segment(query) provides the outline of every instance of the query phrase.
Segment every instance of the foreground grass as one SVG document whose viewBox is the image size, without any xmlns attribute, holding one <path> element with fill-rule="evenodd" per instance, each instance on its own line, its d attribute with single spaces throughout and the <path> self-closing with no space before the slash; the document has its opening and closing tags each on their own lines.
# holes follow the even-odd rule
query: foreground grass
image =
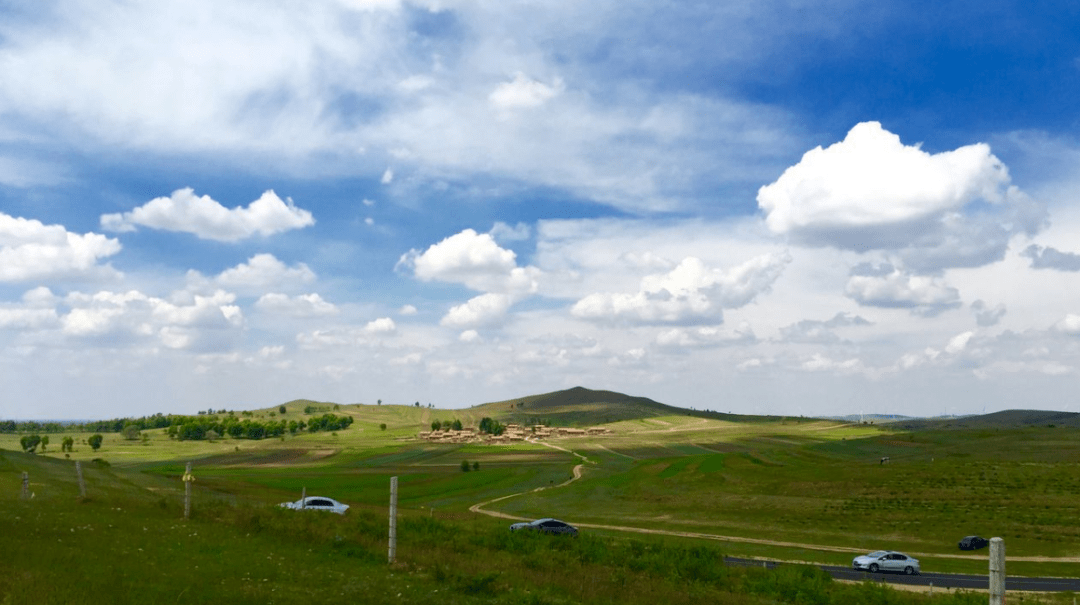
<svg viewBox="0 0 1080 605">
<path fill-rule="evenodd" d="M 774 571 L 725 567 L 720 549 L 661 540 L 622 540 L 585 535 L 575 540 L 508 533 L 504 523 L 473 516 L 434 517 L 405 510 L 399 523 L 399 556 L 396 565 L 386 564 L 386 509 L 356 505 L 346 517 L 289 511 L 274 507 L 235 506 L 199 489 L 192 520 L 183 521 L 180 503 L 172 494 L 145 483 L 156 478 L 134 477 L 107 466 L 87 465 L 89 499 L 79 500 L 69 462 L 0 451 L 0 578 L 0 603 L 282 603 L 463 603 L 549 604 L 572 603 L 685 603 L 914 604 L 931 602 L 925 595 L 897 592 L 873 583 L 841 584 L 812 567 L 789 565 Z M 983 603 L 985 595 L 956 593 L 934 596 L 932 602 L 945 605 Z M 19 477 L 25 468 L 35 476 L 33 500 L 17 500 Z"/>
</svg>

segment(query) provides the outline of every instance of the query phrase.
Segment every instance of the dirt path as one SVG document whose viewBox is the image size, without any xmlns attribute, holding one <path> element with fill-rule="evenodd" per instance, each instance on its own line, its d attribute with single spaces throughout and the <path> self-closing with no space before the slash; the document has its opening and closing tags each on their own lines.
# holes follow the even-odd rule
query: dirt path
<svg viewBox="0 0 1080 605">
<path fill-rule="evenodd" d="M 866 553 L 866 549 L 811 544 L 694 532 L 644 528 L 627 526 L 583 523 L 573 523 L 580 528 L 598 529 L 631 533 L 673 536 L 737 543 L 785 547 L 831 552 L 852 553 Z M 511 494 L 476 504 L 469 508 L 470 512 L 482 514 L 497 518 L 519 521 L 528 521 L 532 519 L 484 509 L 486 506 L 521 495 L 568 486 L 582 478 L 584 464 L 579 464 L 572 468 L 572 477 L 559 485 L 534 488 L 533 490 Z M 1010 556 L 1008 560 L 1022 562 L 1043 562 L 1080 563 L 1080 557 Z M 908 552 L 910 556 L 976 560 L 986 560 L 987 555 L 971 554 L 954 554 Z M 537 441 L 537 443 L 575 455 L 585 463 L 594 463 L 582 455 L 552 444 Z"/>
</svg>

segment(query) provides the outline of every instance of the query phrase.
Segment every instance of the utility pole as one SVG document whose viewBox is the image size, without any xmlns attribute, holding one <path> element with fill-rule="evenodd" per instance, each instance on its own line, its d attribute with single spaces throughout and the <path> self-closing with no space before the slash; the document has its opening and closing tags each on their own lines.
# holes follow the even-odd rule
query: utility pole
<svg viewBox="0 0 1080 605">
<path fill-rule="evenodd" d="M 1002 538 L 998 537 L 994 537 L 990 540 L 989 563 L 989 605 L 1005 605 L 1005 546 Z"/>
<path fill-rule="evenodd" d="M 396 558 L 396 547 L 397 529 L 396 525 L 398 482 L 398 477 L 394 476 L 391 480 L 390 505 L 389 514 L 389 540 L 388 559 L 389 563 L 394 563 Z"/>
</svg>

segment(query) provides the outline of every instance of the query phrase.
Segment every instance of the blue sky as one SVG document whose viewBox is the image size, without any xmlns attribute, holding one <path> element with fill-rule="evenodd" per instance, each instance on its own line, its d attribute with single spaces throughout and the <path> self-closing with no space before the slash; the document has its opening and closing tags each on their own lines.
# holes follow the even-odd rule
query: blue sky
<svg viewBox="0 0 1080 605">
<path fill-rule="evenodd" d="M 903 2 L 723 2 L 343 0 L 275 5 L 221 1 L 137 3 L 73 0 L 30 4 L 0 1 L 0 393 L 0 418 L 89 418 L 261 407 L 301 397 L 345 403 L 416 402 L 452 408 L 576 386 L 616 390 L 694 409 L 792 415 L 868 413 L 935 415 L 1027 408 L 1072 410 L 1080 362 L 1080 112 L 1080 9 L 1070 3 L 956 2 L 914 10 Z"/>
</svg>

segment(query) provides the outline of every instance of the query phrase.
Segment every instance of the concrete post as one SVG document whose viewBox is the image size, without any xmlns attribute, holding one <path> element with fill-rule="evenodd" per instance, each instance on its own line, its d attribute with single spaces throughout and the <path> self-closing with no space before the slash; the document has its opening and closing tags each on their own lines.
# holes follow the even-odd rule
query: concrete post
<svg viewBox="0 0 1080 605">
<path fill-rule="evenodd" d="M 1002 538 L 998 537 L 994 537 L 990 539 L 989 564 L 989 605 L 1005 605 L 1005 546 Z"/>
<path fill-rule="evenodd" d="M 29 499 L 29 483 L 28 472 L 23 471 L 22 478 L 21 499 Z"/>
<path fill-rule="evenodd" d="M 86 498 L 86 492 L 84 479 L 82 470 L 81 465 L 81 461 L 76 461 L 75 466 L 76 471 L 79 490 L 80 494 L 80 498 Z"/>
<path fill-rule="evenodd" d="M 389 563 L 394 563 L 396 558 L 396 520 L 397 506 L 398 484 L 398 477 L 394 476 L 391 480 L 390 505 L 389 516 L 389 536 L 388 559 Z"/>
</svg>

